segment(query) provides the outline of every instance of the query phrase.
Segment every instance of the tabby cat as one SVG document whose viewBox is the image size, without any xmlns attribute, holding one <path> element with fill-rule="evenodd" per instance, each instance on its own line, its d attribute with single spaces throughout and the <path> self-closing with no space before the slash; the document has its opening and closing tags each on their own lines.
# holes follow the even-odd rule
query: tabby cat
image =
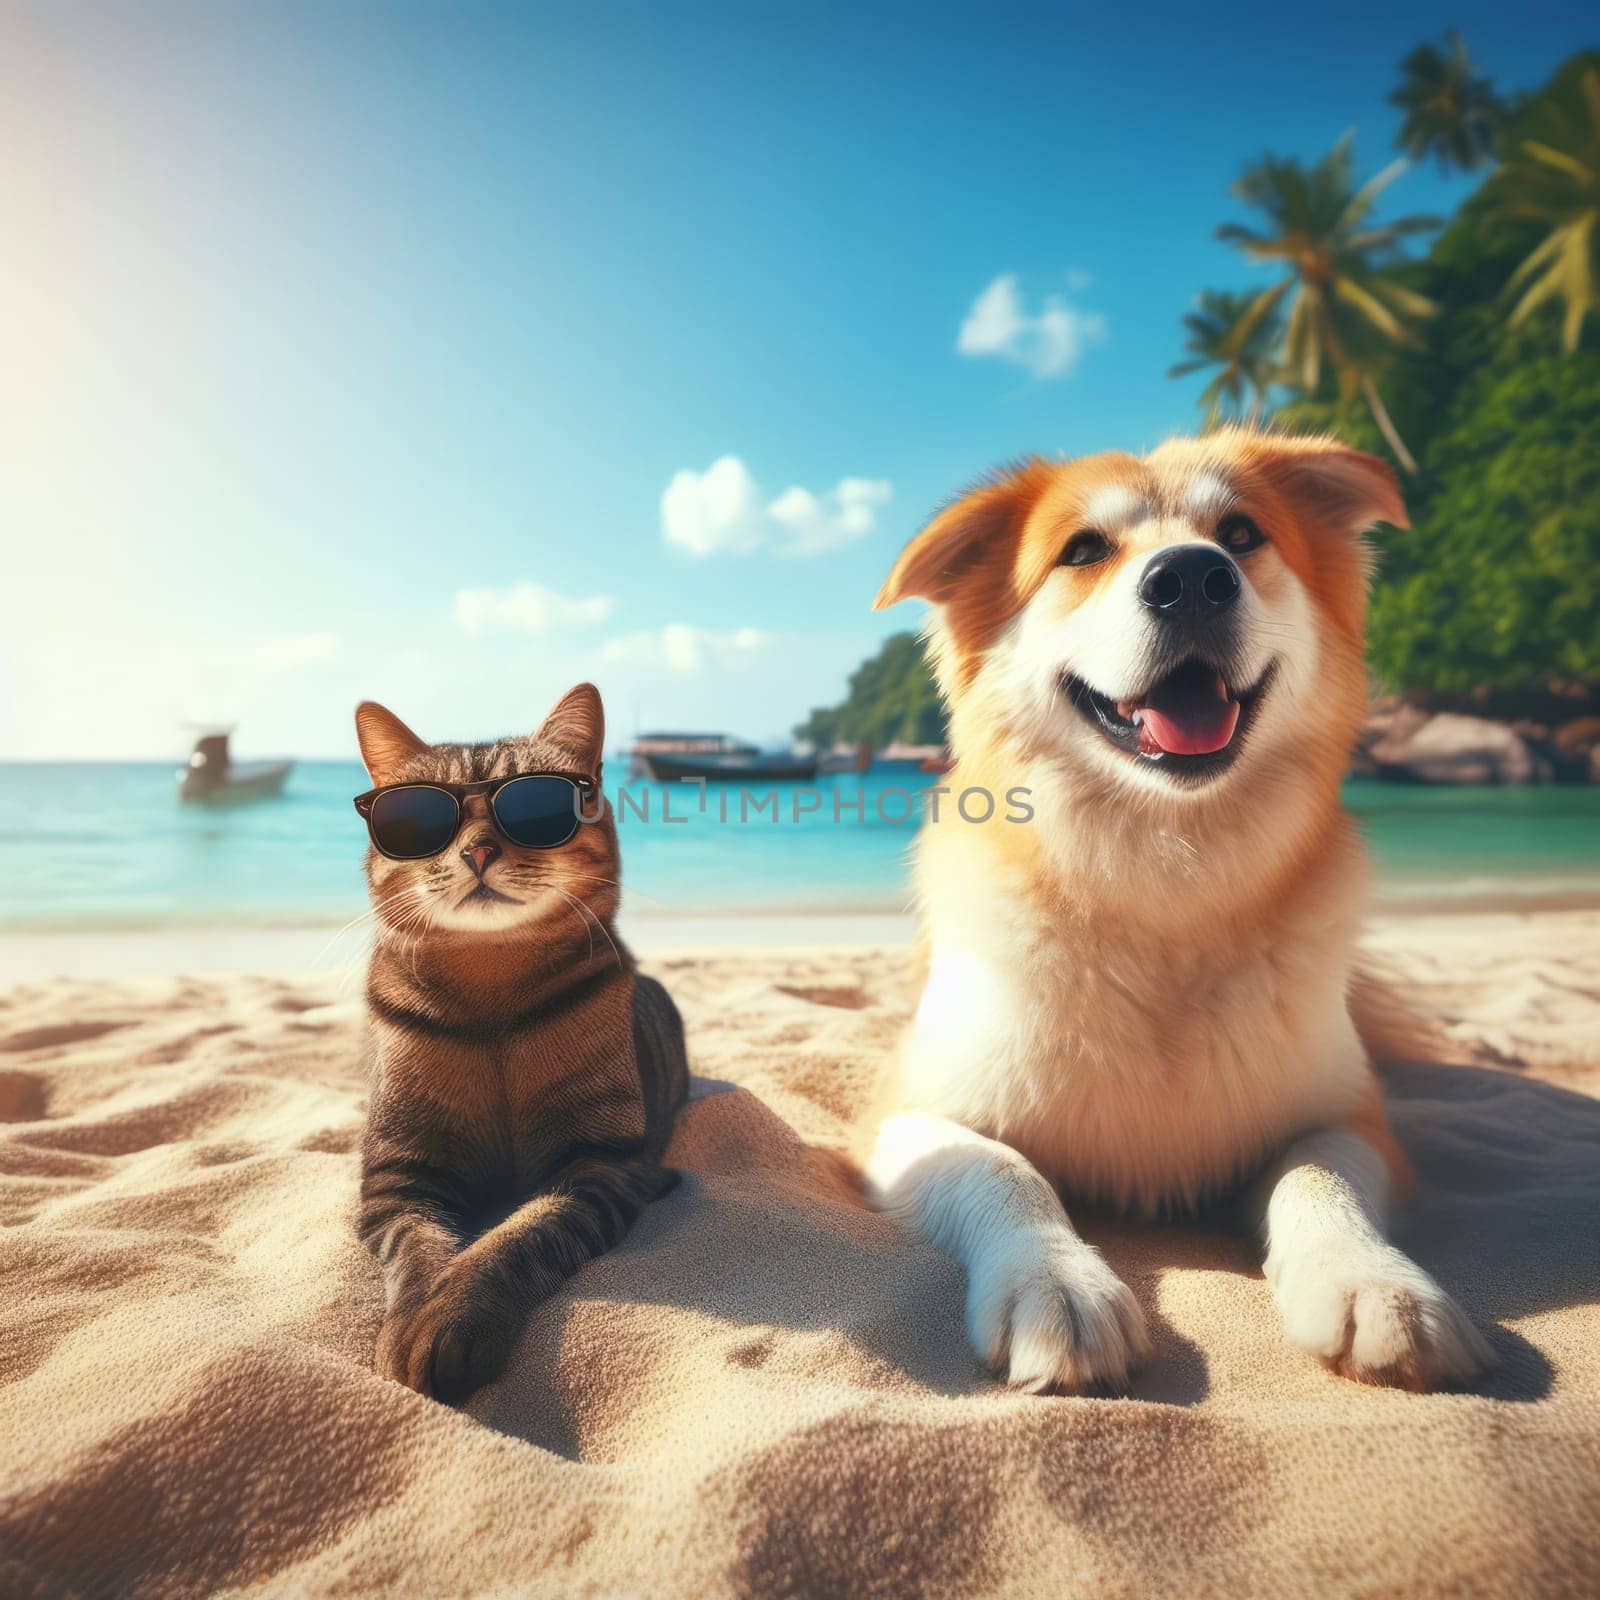
<svg viewBox="0 0 1600 1600">
<path fill-rule="evenodd" d="M 378 929 L 367 994 L 375 1059 L 361 1167 L 360 1235 L 384 1266 L 387 1309 L 377 1348 L 378 1371 L 449 1404 L 499 1376 L 532 1305 L 621 1238 L 646 1204 L 670 1191 L 678 1176 L 659 1162 L 688 1083 L 682 1024 L 662 985 L 640 974 L 612 926 L 620 898 L 617 830 L 600 788 L 603 712 L 598 690 L 584 683 L 567 692 L 534 735 L 478 745 L 427 745 L 381 705 L 364 702 L 355 715 L 361 753 L 374 785 L 474 785 L 516 774 L 558 771 L 581 776 L 582 819 L 568 843 L 525 849 L 509 839 L 483 788 L 458 796 L 460 825 L 438 853 L 408 860 L 369 849 L 367 872 Z M 382 835 L 371 796 L 363 798 L 376 840 Z"/>
</svg>

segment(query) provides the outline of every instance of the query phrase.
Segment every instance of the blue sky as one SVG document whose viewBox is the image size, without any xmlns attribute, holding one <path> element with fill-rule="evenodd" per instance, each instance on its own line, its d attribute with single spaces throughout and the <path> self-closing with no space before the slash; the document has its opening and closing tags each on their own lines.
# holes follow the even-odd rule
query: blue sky
<svg viewBox="0 0 1600 1600">
<path fill-rule="evenodd" d="M 0 305 L 0 756 L 165 755 L 181 748 L 184 718 L 238 720 L 241 751 L 348 754 L 353 701 L 375 695 L 434 738 L 488 736 L 530 723 L 576 677 L 600 681 L 618 737 L 646 724 L 710 725 L 769 740 L 842 691 L 846 674 L 886 633 L 918 623 L 914 606 L 874 616 L 870 599 L 900 544 L 963 480 L 1017 453 L 1148 447 L 1195 422 L 1193 384 L 1166 380 L 1195 290 L 1265 281 L 1211 236 L 1242 163 L 1267 148 L 1314 157 L 1352 126 L 1364 171 L 1390 160 L 1396 116 L 1384 103 L 1400 57 L 1453 22 L 1503 90 L 1532 86 L 1591 35 L 1572 6 L 1346 6 L 1311 16 L 1277 7 L 1062 7 L 119 5 L 0 5 Z M 1417 169 L 1387 192 L 1394 210 L 1448 210 L 1465 187 Z"/>
</svg>

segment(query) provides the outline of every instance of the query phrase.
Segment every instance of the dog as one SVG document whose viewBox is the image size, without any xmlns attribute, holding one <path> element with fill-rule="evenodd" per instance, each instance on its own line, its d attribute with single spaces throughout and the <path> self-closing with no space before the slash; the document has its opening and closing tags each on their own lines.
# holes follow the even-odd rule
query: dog
<svg viewBox="0 0 1600 1600">
<path fill-rule="evenodd" d="M 1420 1389 L 1468 1380 L 1493 1360 L 1488 1344 L 1443 1288 L 1385 1238 L 1386 1207 L 1412 1180 L 1388 1125 L 1357 1009 L 1369 989 L 1354 957 L 1367 878 L 1363 849 L 1338 793 L 1367 703 L 1364 645 L 1368 529 L 1408 523 L 1394 474 L 1383 462 L 1333 441 L 1236 428 L 1166 443 L 1144 458 L 1118 452 L 1008 466 L 948 505 L 900 554 L 875 603 L 929 600 L 931 659 L 950 714 L 951 792 L 1029 790 L 1033 821 L 930 821 L 917 836 L 915 871 L 925 980 L 912 1025 L 886 1072 L 862 1152 L 868 1199 L 954 1258 L 967 1272 L 966 1330 L 978 1357 L 1024 1391 L 1120 1388 L 1151 1348 L 1138 1300 L 1072 1225 L 1061 1197 L 1153 1218 L 1235 1195 L 1265 1234 L 1264 1269 L 1289 1339 L 1350 1378 Z"/>
</svg>

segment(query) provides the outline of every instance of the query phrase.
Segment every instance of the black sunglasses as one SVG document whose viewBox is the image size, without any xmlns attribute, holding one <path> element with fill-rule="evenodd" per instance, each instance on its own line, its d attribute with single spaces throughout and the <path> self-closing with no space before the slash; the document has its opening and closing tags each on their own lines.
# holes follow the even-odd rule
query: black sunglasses
<svg viewBox="0 0 1600 1600">
<path fill-rule="evenodd" d="M 460 829 L 463 799 L 478 794 L 486 796 L 495 828 L 514 845 L 530 849 L 554 849 L 571 841 L 581 822 L 598 820 L 599 811 L 587 815 L 583 806 L 599 790 L 596 781 L 586 775 L 560 772 L 537 772 L 466 784 L 424 783 L 381 786 L 355 797 L 353 804 L 366 821 L 374 848 L 391 859 L 421 859 L 439 854 L 452 843 Z"/>
</svg>

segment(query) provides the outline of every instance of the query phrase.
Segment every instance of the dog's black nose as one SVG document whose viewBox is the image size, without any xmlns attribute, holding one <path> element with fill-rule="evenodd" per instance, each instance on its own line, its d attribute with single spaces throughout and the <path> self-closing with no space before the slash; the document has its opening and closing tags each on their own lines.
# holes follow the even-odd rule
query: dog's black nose
<svg viewBox="0 0 1600 1600">
<path fill-rule="evenodd" d="M 1238 570 L 1231 558 L 1212 544 L 1188 544 L 1166 551 L 1151 560 L 1137 588 L 1140 600 L 1151 609 L 1165 616 L 1205 617 L 1224 610 L 1236 601 L 1241 587 Z"/>
<path fill-rule="evenodd" d="M 461 850 L 460 854 L 481 882 L 488 866 L 503 853 L 501 847 L 493 838 L 478 838 Z"/>
</svg>

